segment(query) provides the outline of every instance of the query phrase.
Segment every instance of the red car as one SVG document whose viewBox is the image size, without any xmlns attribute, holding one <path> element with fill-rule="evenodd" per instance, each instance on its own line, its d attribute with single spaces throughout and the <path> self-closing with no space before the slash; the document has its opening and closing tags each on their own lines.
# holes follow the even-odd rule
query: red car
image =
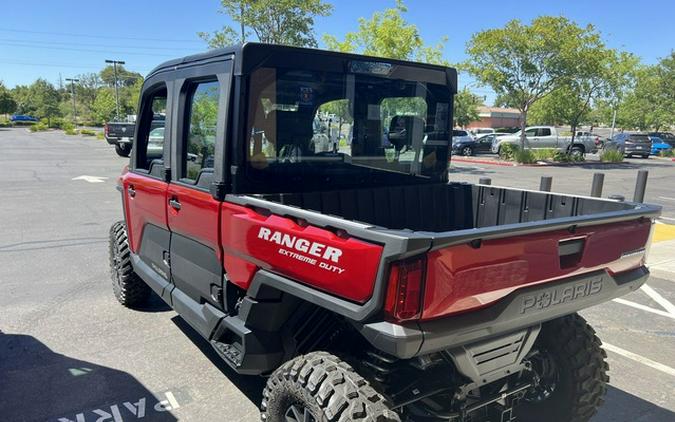
<svg viewBox="0 0 675 422">
<path fill-rule="evenodd" d="M 445 67 L 316 50 L 258 44 L 247 44 L 166 62 L 152 71 L 144 81 L 129 166 L 118 179 L 125 219 L 111 227 L 110 250 L 114 294 L 124 306 L 135 307 L 153 290 L 210 342 L 225 362 L 239 373 L 269 376 L 260 409 L 264 421 L 448 421 L 513 420 L 586 421 L 594 414 L 606 391 L 607 365 L 599 338 L 576 312 L 635 290 L 649 277 L 644 259 L 653 221 L 661 209 L 650 205 L 448 181 L 453 97 L 457 90 L 456 70 Z M 312 149 L 317 116 L 335 112 L 342 141 L 336 152 Z M 154 115 L 165 115 L 162 149 L 149 143 Z"/>
</svg>

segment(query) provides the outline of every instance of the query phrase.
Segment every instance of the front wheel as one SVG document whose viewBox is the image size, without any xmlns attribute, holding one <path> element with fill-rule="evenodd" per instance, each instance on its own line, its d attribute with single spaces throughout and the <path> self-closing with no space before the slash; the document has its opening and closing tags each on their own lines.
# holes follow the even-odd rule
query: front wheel
<svg viewBox="0 0 675 422">
<path fill-rule="evenodd" d="M 117 154 L 121 157 L 129 157 L 132 148 L 132 144 L 115 144 L 115 150 Z"/>
<path fill-rule="evenodd" d="M 555 422 L 588 422 L 604 401 L 609 378 L 607 374 L 608 368 L 606 352 L 601 348 L 601 342 L 590 325 L 577 313 L 545 323 L 534 347 L 538 351 L 530 360 L 537 384 L 516 409 L 517 421 L 530 422 L 540 421 Z"/>
<path fill-rule="evenodd" d="M 327 352 L 313 352 L 295 358 L 284 364 L 271 375 L 263 392 L 263 398 L 261 406 L 261 419 L 266 422 L 312 422 L 327 421 L 400 422 L 399 416 L 389 408 L 384 397 L 379 393 L 347 363 Z"/>
<path fill-rule="evenodd" d="M 468 146 L 462 148 L 462 155 L 465 156 L 472 156 L 473 154 L 473 148 L 472 148 Z"/>
</svg>

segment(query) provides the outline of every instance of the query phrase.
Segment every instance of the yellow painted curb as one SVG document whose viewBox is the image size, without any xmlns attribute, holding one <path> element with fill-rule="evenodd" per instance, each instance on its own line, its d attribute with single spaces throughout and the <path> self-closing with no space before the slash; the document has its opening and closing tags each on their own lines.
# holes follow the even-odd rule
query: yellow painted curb
<svg viewBox="0 0 675 422">
<path fill-rule="evenodd" d="M 654 232 L 652 240 L 654 242 L 666 241 L 671 240 L 675 240 L 675 225 L 665 224 L 661 224 L 657 223 L 654 228 Z"/>
</svg>

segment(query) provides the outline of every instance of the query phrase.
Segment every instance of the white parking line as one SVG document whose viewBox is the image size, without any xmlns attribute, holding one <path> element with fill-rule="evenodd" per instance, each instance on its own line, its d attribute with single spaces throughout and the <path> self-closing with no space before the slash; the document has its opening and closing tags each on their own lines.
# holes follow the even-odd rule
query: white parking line
<svg viewBox="0 0 675 422">
<path fill-rule="evenodd" d="M 643 364 L 657 370 L 667 374 L 675 377 L 675 369 L 668 366 L 644 357 L 634 353 L 618 347 L 607 343 L 603 343 L 603 348 L 608 351 L 615 353 L 627 358 Z"/>
<path fill-rule="evenodd" d="M 638 309 L 656 314 L 662 316 L 670 318 L 675 320 L 675 316 L 667 312 L 637 303 L 619 298 L 613 299 L 613 301 L 618 303 Z"/>
<path fill-rule="evenodd" d="M 669 197 L 659 196 L 660 199 L 671 200 L 671 201 L 675 201 L 675 198 Z"/>
<path fill-rule="evenodd" d="M 672 315 L 675 315 L 675 306 L 649 286 L 645 283 L 641 288 L 642 290 L 669 313 Z"/>
</svg>

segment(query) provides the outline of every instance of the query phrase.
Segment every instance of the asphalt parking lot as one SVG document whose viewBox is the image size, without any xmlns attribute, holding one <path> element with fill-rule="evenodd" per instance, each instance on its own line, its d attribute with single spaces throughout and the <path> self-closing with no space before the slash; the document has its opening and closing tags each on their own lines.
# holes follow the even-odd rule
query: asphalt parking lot
<svg viewBox="0 0 675 422">
<path fill-rule="evenodd" d="M 143 311 L 131 311 L 120 306 L 113 297 L 109 283 L 107 240 L 109 225 L 123 217 L 118 193 L 115 189 L 115 178 L 125 163 L 105 141 L 53 132 L 30 133 L 23 129 L 0 129 L 0 354 L 0 421 L 67 421 L 189 420 L 257 421 L 263 378 L 238 376 L 219 360 L 208 344 L 159 299 L 152 300 Z M 671 226 L 663 225 L 651 254 L 660 258 L 646 289 L 583 312 L 608 348 L 611 384 L 605 405 L 594 421 L 675 421 L 675 272 L 670 271 L 675 253 L 675 229 L 671 237 Z M 638 167 L 651 170 L 646 200 L 664 205 L 664 217 L 675 218 L 675 164 L 632 159 L 628 165 L 595 168 L 539 168 L 454 165 L 450 178 L 475 182 L 482 176 L 492 177 L 494 184 L 537 188 L 539 175 L 554 175 L 553 190 L 586 195 L 594 171 L 606 172 L 605 194 L 619 193 L 631 198 Z"/>
</svg>

